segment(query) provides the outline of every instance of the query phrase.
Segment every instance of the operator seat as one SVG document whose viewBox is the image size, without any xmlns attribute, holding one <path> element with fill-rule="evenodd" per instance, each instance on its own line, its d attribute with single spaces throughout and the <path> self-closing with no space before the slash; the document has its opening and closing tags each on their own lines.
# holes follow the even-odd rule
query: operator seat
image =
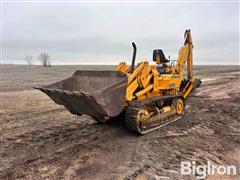
<svg viewBox="0 0 240 180">
<path fill-rule="evenodd" d="M 170 61 L 166 59 L 164 54 L 162 50 L 163 49 L 157 49 L 153 51 L 153 61 L 154 61 L 158 64 L 163 63 L 167 63 Z"/>
<path fill-rule="evenodd" d="M 164 54 L 162 50 L 163 49 L 157 49 L 153 51 L 153 61 L 155 61 L 157 65 L 157 69 L 160 74 L 169 74 L 172 72 L 167 72 L 166 69 L 166 63 L 167 63 L 170 61 L 166 59 Z"/>
</svg>

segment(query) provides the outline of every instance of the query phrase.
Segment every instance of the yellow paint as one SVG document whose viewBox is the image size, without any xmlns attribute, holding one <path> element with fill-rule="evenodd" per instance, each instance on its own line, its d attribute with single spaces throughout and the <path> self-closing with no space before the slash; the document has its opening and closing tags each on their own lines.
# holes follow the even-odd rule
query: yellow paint
<svg viewBox="0 0 240 180">
<path fill-rule="evenodd" d="M 141 96 L 145 94 L 151 90 L 152 90 L 153 86 L 153 84 L 150 84 L 150 85 L 146 87 L 146 88 L 142 90 L 137 93 L 136 92 L 136 97 L 137 97 Z"/>
<path fill-rule="evenodd" d="M 155 96 L 169 95 L 180 94 L 186 99 L 192 90 L 194 81 L 192 70 L 193 63 L 192 54 L 193 45 L 192 44 L 192 39 L 191 35 L 190 30 L 186 30 L 185 35 L 185 40 L 184 45 L 180 48 L 176 64 L 172 65 L 169 64 L 166 68 L 166 74 L 161 74 L 158 72 L 157 65 L 149 65 L 147 61 L 140 62 L 137 66 L 133 73 L 129 73 L 131 68 L 128 64 L 127 66 L 125 62 L 121 62 L 114 70 L 120 71 L 128 75 L 128 84 L 126 92 L 126 102 L 131 102 L 134 97 L 140 100 Z M 179 92 L 181 83 L 184 79 L 184 69 L 186 68 L 188 75 L 187 77 L 189 81 L 185 88 L 181 93 Z M 157 57 L 157 61 L 156 64 L 161 64 L 160 58 Z M 170 109 L 167 108 L 166 111 Z"/>
<path fill-rule="evenodd" d="M 164 108 L 163 106 L 163 111 L 166 112 L 170 112 L 172 110 L 170 106 L 165 106 Z"/>
</svg>

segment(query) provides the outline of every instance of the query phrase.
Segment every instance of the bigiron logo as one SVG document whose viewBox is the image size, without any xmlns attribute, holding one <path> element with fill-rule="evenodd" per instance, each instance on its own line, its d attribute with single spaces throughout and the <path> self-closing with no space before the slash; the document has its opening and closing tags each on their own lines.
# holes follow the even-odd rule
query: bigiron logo
<svg viewBox="0 0 240 180">
<path fill-rule="evenodd" d="M 207 165 L 196 165 L 196 162 L 194 161 L 190 162 L 181 162 L 181 175 L 195 175 L 198 179 L 202 179 L 207 177 L 205 176 L 214 175 L 226 175 L 233 176 L 237 174 L 237 170 L 236 166 L 232 165 L 220 166 L 214 165 L 210 162 L 208 160 Z"/>
</svg>

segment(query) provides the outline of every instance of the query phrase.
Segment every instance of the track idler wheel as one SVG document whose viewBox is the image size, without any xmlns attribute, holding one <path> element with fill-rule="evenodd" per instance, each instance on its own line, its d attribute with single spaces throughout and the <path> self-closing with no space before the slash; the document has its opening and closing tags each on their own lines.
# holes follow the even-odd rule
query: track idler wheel
<svg viewBox="0 0 240 180">
<path fill-rule="evenodd" d="M 184 99 L 178 98 L 176 99 L 174 99 L 172 105 L 174 109 L 175 109 L 177 114 L 179 115 L 183 115 L 185 110 L 185 104 L 183 100 Z"/>
</svg>

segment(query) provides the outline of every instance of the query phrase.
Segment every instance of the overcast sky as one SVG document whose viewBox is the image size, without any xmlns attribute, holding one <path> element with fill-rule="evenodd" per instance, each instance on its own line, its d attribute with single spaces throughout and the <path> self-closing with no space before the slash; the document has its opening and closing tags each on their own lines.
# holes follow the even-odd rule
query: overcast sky
<svg viewBox="0 0 240 180">
<path fill-rule="evenodd" d="M 179 49 L 183 44 L 183 34 L 186 29 L 191 29 L 194 43 L 194 64 L 239 64 L 239 3 L 174 3 L 8 3 L 4 2 L 2 16 L 3 24 L 2 30 L 3 40 L 3 63 L 11 63 L 20 64 L 25 63 L 23 57 L 27 54 L 34 56 L 36 64 L 39 52 L 48 52 L 54 60 L 54 64 L 115 64 L 121 60 L 131 61 L 132 51 L 131 42 L 134 41 L 138 46 L 137 61 L 143 60 L 148 60 L 152 61 L 152 51 L 159 48 L 163 49 L 166 56 L 171 56 L 171 59 L 176 59 Z"/>
</svg>

